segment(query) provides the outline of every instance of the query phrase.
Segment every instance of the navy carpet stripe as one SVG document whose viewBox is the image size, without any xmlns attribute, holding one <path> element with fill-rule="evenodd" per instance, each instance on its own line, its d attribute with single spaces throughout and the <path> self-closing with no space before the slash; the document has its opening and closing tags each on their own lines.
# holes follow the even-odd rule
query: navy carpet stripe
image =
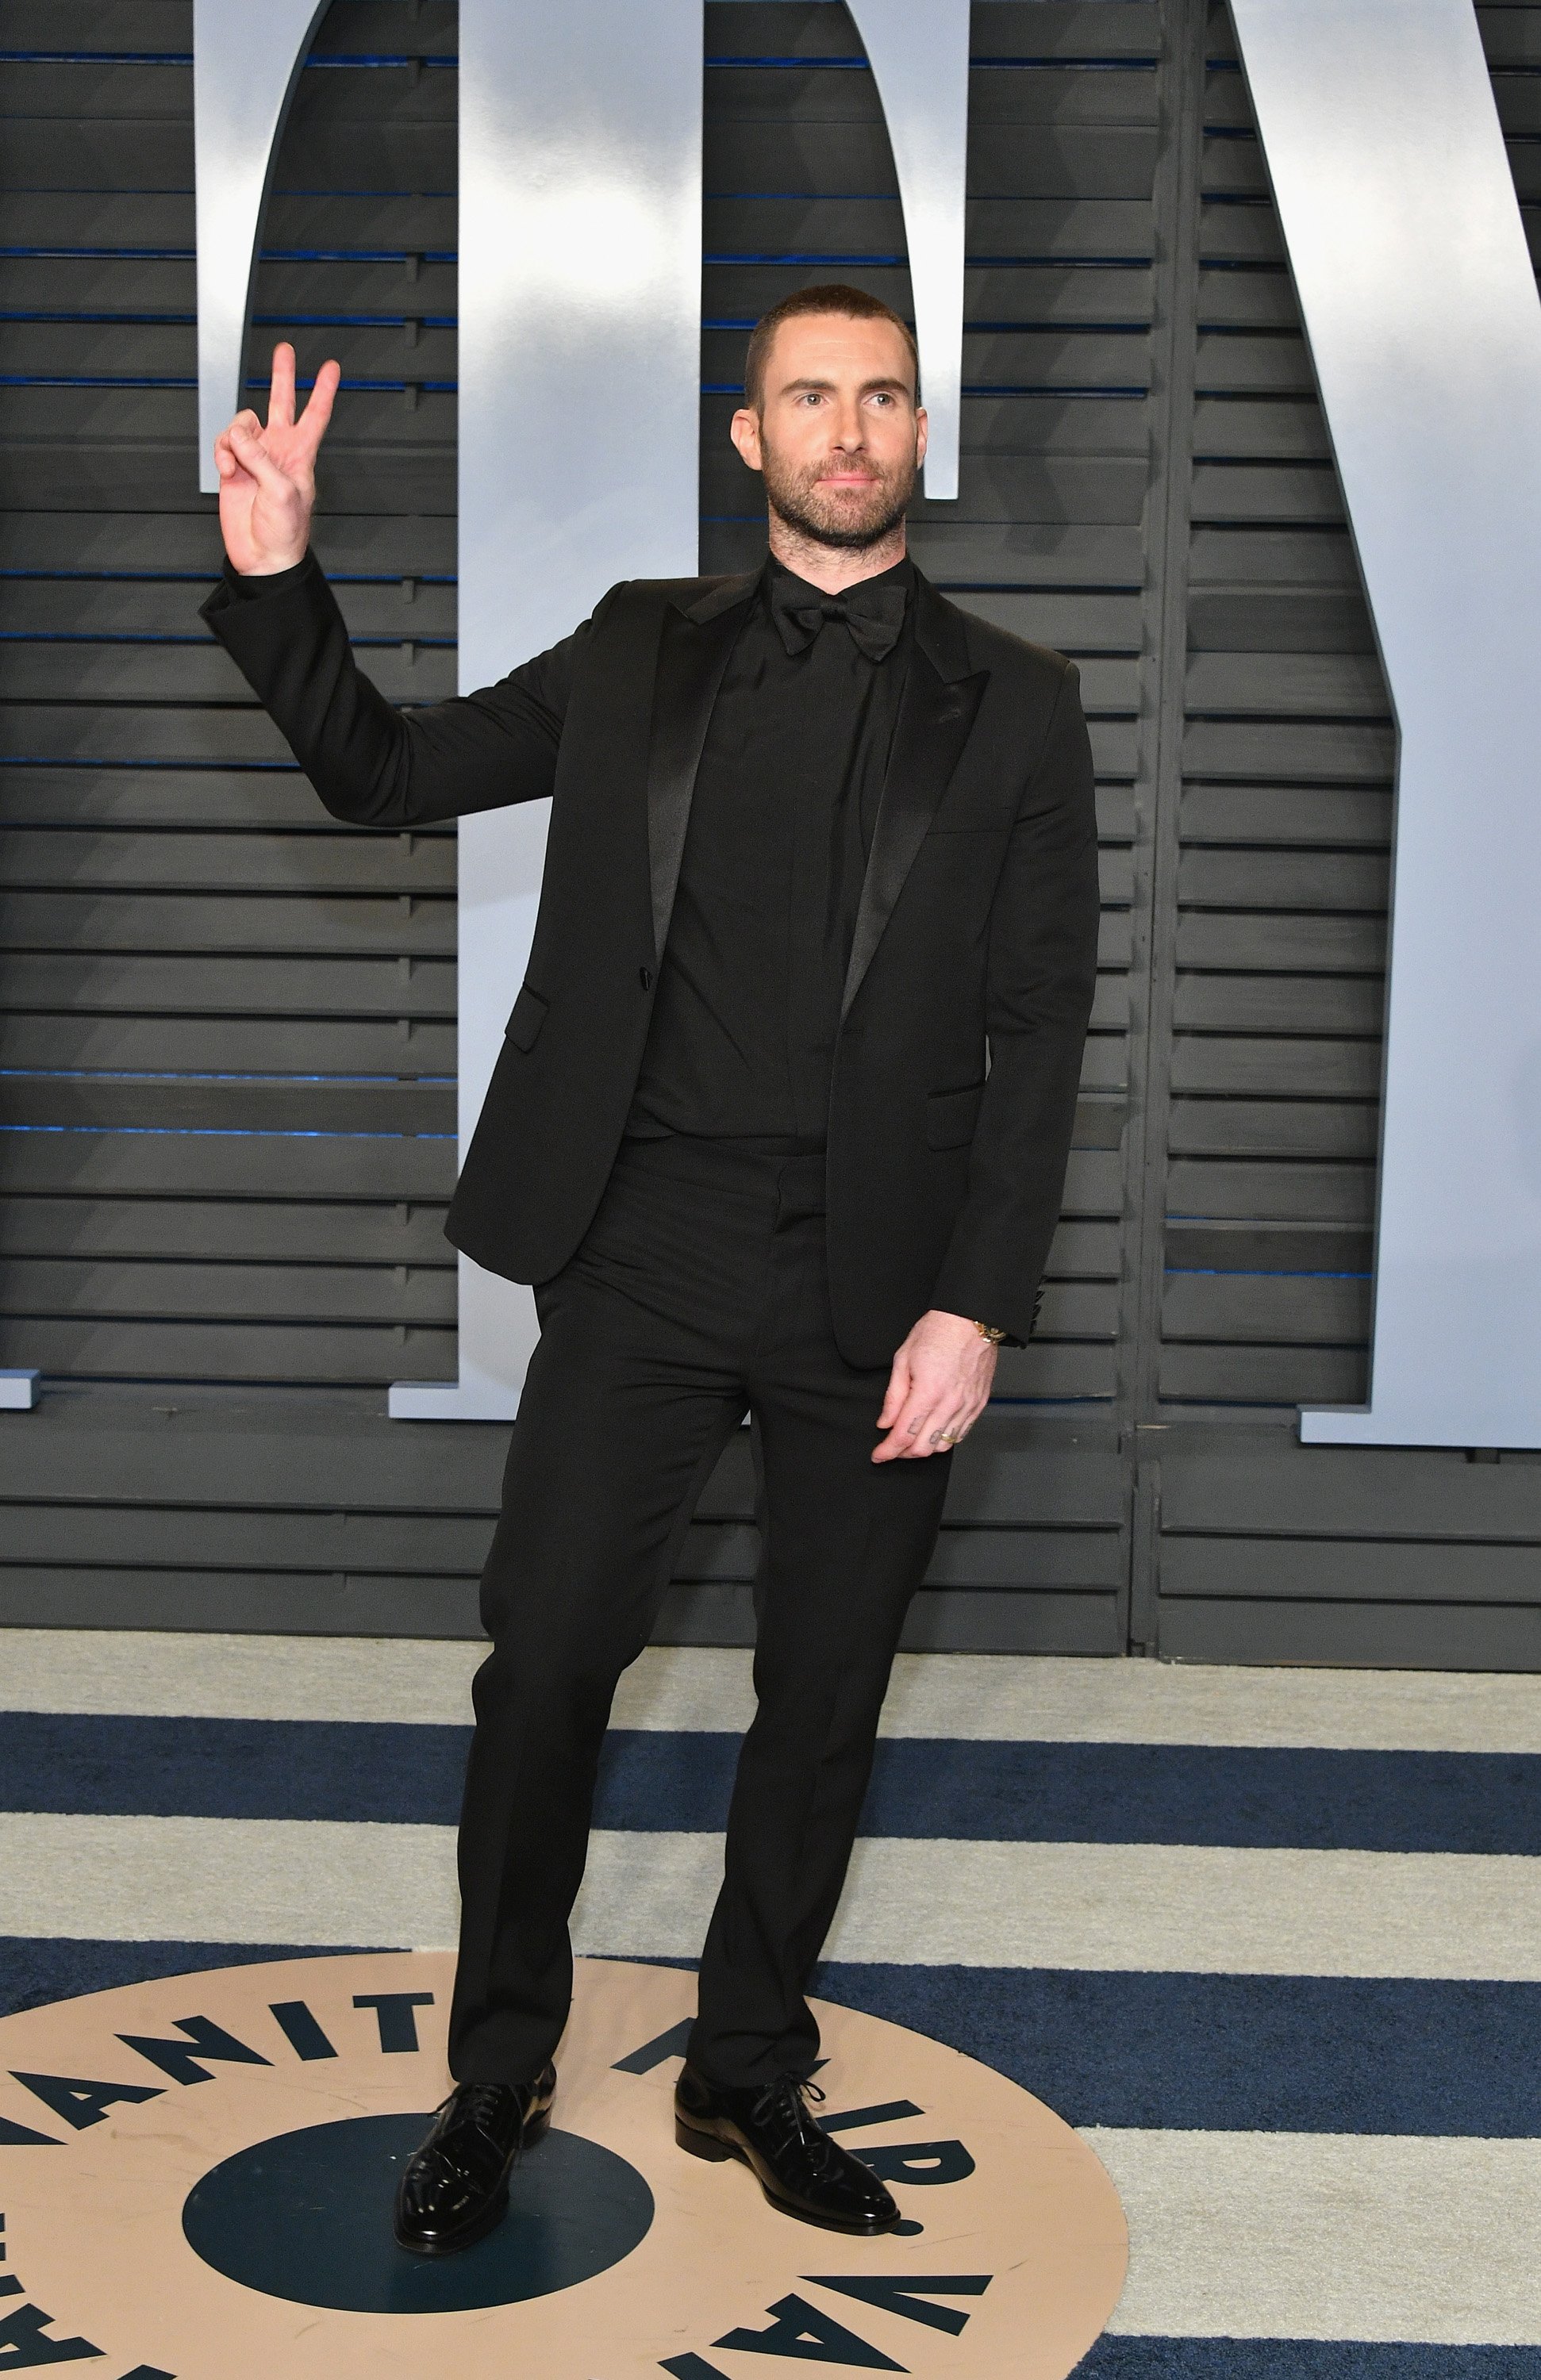
<svg viewBox="0 0 1541 2380">
<path fill-rule="evenodd" d="M 1131 2337 L 1102 2338 L 1075 2369 L 1074 2380 L 1541 2380 L 1541 2350 L 1527 2348 L 1243 2339 Z"/>
<path fill-rule="evenodd" d="M 1541 1756 L 892 1739 L 880 1743 L 862 1828 L 868 1834 L 901 1837 L 1526 1854 L 1541 1852 Z M 434 1726 L 6 1714 L 0 1725 L 0 1807 L 64 1813 L 454 1823 L 458 1815 L 467 1731 Z M 604 1747 L 596 1824 L 636 1831 L 720 1829 L 725 1824 L 738 1739 L 727 1733 L 613 1732 Z"/>
<path fill-rule="evenodd" d="M 297 1946 L 141 1941 L 115 1941 L 0 1937 L 0 2017 L 75 1997 L 181 1973 L 200 1973 L 242 1964 L 337 1955 L 358 1946 Z"/>
<path fill-rule="evenodd" d="M 1523 2138 L 1541 2134 L 1541 2066 L 1532 2053 L 1541 2022 L 1541 1985 L 892 1965 L 827 1961 L 812 1986 L 821 1996 L 938 2038 L 1009 2075 L 1079 2127 Z"/>
</svg>

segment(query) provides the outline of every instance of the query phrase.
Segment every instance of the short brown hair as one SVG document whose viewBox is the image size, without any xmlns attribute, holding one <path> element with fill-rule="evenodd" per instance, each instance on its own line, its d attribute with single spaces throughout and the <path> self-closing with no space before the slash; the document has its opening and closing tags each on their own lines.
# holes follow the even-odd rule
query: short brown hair
<svg viewBox="0 0 1541 2380">
<path fill-rule="evenodd" d="M 901 334 L 911 354 L 917 399 L 919 370 L 916 342 L 908 323 L 886 303 L 852 285 L 831 284 L 807 286 L 790 294 L 759 319 L 749 338 L 745 365 L 744 390 L 746 404 L 758 412 L 763 407 L 765 368 L 775 335 L 783 322 L 799 316 L 839 315 L 860 320 L 883 320 L 892 324 Z"/>
</svg>

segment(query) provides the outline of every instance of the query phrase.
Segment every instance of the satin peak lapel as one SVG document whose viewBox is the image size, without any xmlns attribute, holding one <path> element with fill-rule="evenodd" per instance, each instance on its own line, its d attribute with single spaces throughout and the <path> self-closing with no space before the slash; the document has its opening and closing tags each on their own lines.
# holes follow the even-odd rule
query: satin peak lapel
<svg viewBox="0 0 1541 2380">
<path fill-rule="evenodd" d="M 960 622 L 923 579 L 918 581 L 916 642 L 902 699 L 862 888 L 840 1013 L 843 1023 L 870 965 L 911 867 L 967 743 L 989 673 L 964 675 L 967 659 Z"/>
<path fill-rule="evenodd" d="M 698 600 L 664 609 L 656 675 L 648 767 L 648 826 L 651 907 L 657 956 L 661 961 L 677 886 L 695 783 L 714 701 L 742 621 L 742 606 L 758 581 L 758 572 L 720 582 Z"/>
</svg>

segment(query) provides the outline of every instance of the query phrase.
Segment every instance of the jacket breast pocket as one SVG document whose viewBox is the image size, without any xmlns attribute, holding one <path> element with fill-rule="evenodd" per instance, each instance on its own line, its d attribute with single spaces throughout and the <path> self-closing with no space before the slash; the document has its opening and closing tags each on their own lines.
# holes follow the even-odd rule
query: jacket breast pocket
<svg viewBox="0 0 1541 2380">
<path fill-rule="evenodd" d="M 520 1050 L 528 1052 L 532 1049 L 548 1013 L 549 1002 L 526 983 L 517 995 L 505 1027 L 505 1038 Z"/>
<path fill-rule="evenodd" d="M 966 1144 L 973 1136 L 985 1085 L 981 1082 L 959 1088 L 930 1093 L 928 1101 L 926 1122 L 927 1146 L 933 1149 L 944 1149 Z"/>
</svg>

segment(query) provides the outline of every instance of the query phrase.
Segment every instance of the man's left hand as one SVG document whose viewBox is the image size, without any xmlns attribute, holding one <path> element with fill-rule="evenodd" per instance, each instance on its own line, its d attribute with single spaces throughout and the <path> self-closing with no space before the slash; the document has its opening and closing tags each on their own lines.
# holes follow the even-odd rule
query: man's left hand
<svg viewBox="0 0 1541 2380">
<path fill-rule="evenodd" d="M 988 1403 L 999 1351 L 968 1318 L 933 1308 L 920 1318 L 897 1351 L 877 1427 L 887 1433 L 871 1456 L 874 1462 L 922 1458 L 946 1450 L 964 1437 Z"/>
</svg>

